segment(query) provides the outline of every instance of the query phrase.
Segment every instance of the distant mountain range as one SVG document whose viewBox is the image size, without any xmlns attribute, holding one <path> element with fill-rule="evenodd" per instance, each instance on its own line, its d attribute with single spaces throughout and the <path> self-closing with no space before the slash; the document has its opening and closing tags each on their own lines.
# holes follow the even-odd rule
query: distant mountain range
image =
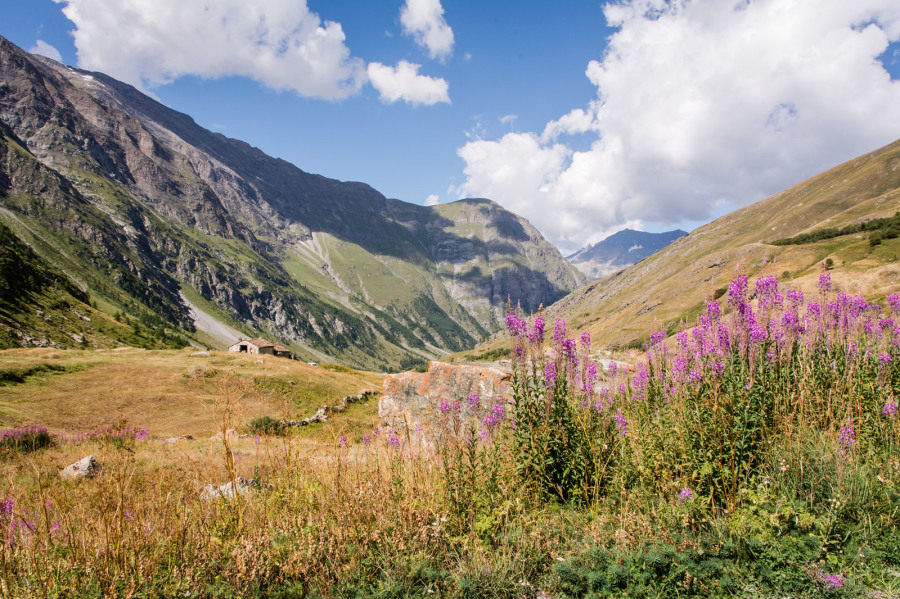
<svg viewBox="0 0 900 599">
<path fill-rule="evenodd" d="M 383 369 L 404 367 L 471 344 L 499 327 L 508 298 L 531 310 L 559 299 L 585 282 L 583 276 L 525 220 L 482 198 L 426 207 L 387 198 L 366 184 L 342 182 L 311 174 L 237 140 L 201 128 L 192 119 L 103 74 L 81 71 L 29 53 L 0 37 L 0 237 L 7 240 L 0 255 L 0 346 L 34 345 L 103 347 L 124 343 L 150 347 L 179 344 L 181 339 L 222 348 L 239 336 L 263 336 L 288 346 L 302 357 Z"/>
<path fill-rule="evenodd" d="M 677 230 L 660 233 L 650 233 L 629 229 L 625 229 L 608 237 L 597 243 L 568 256 L 569 261 L 588 277 L 592 279 L 600 279 L 639 261 L 662 249 L 680 237 L 687 235 L 685 231 Z"/>
</svg>

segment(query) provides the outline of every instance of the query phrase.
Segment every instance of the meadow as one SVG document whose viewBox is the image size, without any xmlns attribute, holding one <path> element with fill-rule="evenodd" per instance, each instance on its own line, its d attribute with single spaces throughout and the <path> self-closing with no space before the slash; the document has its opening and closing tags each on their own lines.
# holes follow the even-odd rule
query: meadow
<svg viewBox="0 0 900 599">
<path fill-rule="evenodd" d="M 259 428 L 259 418 L 305 416 L 318 404 L 380 384 L 380 375 L 216 354 L 198 359 L 185 352 L 55 352 L 36 350 L 4 352 L 3 422 L 16 422 L 0 439 L 0 594 L 11 597 L 866 597 L 900 597 L 900 413 L 900 298 L 891 294 L 881 306 L 837 290 L 824 270 L 814 297 L 786 287 L 773 276 L 736 277 L 722 298 L 708 302 L 697 320 L 672 336 L 656 331 L 632 362 L 599 367 L 588 334 L 568 331 L 566 321 L 509 310 L 507 321 L 513 372 L 511 403 L 490 405 L 475 394 L 441 401 L 441 432 L 425 443 L 412 432 L 379 429 L 373 399 L 325 423 L 290 431 Z M 90 453 L 104 464 L 100 477 L 70 482 L 59 480 L 59 468 Z M 210 501 L 201 499 L 203 488 L 240 478 L 254 482 L 245 493 Z M 232 427 L 247 436 L 209 438 Z M 164 438 L 185 433 L 198 439 L 168 443 Z"/>
</svg>

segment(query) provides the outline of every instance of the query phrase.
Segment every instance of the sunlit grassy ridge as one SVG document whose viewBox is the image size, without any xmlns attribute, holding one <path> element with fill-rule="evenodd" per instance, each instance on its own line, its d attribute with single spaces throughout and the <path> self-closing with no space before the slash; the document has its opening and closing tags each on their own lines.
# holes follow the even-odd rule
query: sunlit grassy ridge
<svg viewBox="0 0 900 599">
<path fill-rule="evenodd" d="M 676 330 L 691 323 L 698 307 L 725 286 L 737 272 L 756 274 L 762 268 L 807 291 L 814 291 L 821 263 L 831 258 L 834 280 L 846 290 L 877 300 L 900 289 L 900 242 L 892 238 L 877 246 L 870 245 L 867 232 L 800 245 L 772 246 L 768 242 L 826 228 L 840 228 L 875 219 L 891 217 L 900 209 L 900 141 L 834 168 L 782 192 L 727 215 L 690 233 L 656 254 L 620 272 L 582 288 L 548 309 L 549 314 L 563 314 L 571 321 L 588 327 L 598 345 L 606 347 L 645 343 L 650 329 Z"/>
</svg>

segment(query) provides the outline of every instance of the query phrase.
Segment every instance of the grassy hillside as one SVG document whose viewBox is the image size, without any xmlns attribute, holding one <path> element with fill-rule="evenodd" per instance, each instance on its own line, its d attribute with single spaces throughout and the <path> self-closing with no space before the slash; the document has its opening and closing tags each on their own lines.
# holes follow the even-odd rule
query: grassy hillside
<svg viewBox="0 0 900 599">
<path fill-rule="evenodd" d="M 565 314 L 571 321 L 586 327 L 598 342 L 607 347 L 638 345 L 649 338 L 651 331 L 665 330 L 671 333 L 691 323 L 707 298 L 720 296 L 735 273 L 754 275 L 763 271 L 774 275 L 807 292 L 815 289 L 820 271 L 827 262 L 834 283 L 846 292 L 861 293 L 875 301 L 900 288 L 900 240 L 887 238 L 879 245 L 870 245 L 868 233 L 841 236 L 800 245 L 772 245 L 768 242 L 828 228 L 839 228 L 875 219 L 891 217 L 900 209 L 900 141 L 834 168 L 778 194 L 727 215 L 690 233 L 656 254 L 601 281 L 588 285 L 548 308 L 548 315 Z"/>
</svg>

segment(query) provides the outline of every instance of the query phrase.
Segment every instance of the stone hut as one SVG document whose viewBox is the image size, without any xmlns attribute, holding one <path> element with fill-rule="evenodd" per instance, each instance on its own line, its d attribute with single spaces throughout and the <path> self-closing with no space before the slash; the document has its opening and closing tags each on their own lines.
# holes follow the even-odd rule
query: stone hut
<svg viewBox="0 0 900 599">
<path fill-rule="evenodd" d="M 255 355 L 272 355 L 278 357 L 294 358 L 289 349 L 261 338 L 250 339 L 242 340 L 229 347 L 229 352 L 244 353 Z"/>
</svg>

